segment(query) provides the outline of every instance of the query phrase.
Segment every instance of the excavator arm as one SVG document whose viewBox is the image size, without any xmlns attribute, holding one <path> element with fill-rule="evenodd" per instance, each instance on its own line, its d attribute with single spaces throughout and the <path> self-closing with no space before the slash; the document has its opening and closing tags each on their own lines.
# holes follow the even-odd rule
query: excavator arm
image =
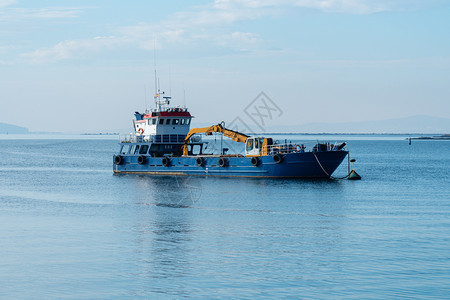
<svg viewBox="0 0 450 300">
<path fill-rule="evenodd" d="M 245 143 L 248 137 L 248 136 L 242 133 L 225 128 L 220 124 L 219 124 L 208 127 L 200 128 L 195 128 L 191 129 L 185 138 L 184 142 L 183 151 L 183 155 L 188 155 L 188 150 L 187 146 L 189 143 L 189 139 L 195 134 L 200 133 L 204 133 L 207 135 L 211 135 L 215 132 L 221 133 L 225 136 L 231 138 L 233 141 Z"/>
</svg>

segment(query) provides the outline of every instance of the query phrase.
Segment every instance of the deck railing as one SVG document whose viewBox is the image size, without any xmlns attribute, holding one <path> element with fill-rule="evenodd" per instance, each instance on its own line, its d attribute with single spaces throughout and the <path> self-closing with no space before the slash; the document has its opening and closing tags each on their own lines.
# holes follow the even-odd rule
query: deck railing
<svg viewBox="0 0 450 300">
<path fill-rule="evenodd" d="M 326 142 L 328 143 L 315 143 L 314 146 L 308 149 L 304 144 L 294 144 L 290 143 L 280 144 L 265 146 L 261 149 L 261 155 L 273 155 L 278 153 L 283 154 L 294 153 L 311 152 L 316 152 L 337 151 L 341 150 L 345 147 L 345 143 L 337 143 L 333 144 Z"/>
<path fill-rule="evenodd" d="M 151 135 L 143 136 L 145 135 L 128 134 L 130 135 L 120 136 L 119 139 L 122 143 L 136 143 L 140 142 L 161 143 L 175 143 L 179 144 L 184 142 L 185 135 L 166 134 L 158 135 Z"/>
</svg>

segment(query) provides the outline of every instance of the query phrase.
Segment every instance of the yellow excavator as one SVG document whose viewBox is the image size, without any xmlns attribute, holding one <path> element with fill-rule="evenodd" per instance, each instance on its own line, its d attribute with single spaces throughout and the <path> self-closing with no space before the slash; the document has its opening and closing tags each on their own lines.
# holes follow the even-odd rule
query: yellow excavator
<svg viewBox="0 0 450 300">
<path fill-rule="evenodd" d="M 220 133 L 234 141 L 244 143 L 246 144 L 245 152 L 245 156 L 249 157 L 267 155 L 268 151 L 267 152 L 268 146 L 272 146 L 273 142 L 272 138 L 250 137 L 242 133 L 232 130 L 225 128 L 222 124 L 218 124 L 209 127 L 199 128 L 195 128 L 191 129 L 185 138 L 183 148 L 183 156 L 189 155 L 188 146 L 190 142 L 190 138 L 195 134 L 201 133 L 205 133 L 207 135 L 211 135 L 215 132 Z"/>
</svg>

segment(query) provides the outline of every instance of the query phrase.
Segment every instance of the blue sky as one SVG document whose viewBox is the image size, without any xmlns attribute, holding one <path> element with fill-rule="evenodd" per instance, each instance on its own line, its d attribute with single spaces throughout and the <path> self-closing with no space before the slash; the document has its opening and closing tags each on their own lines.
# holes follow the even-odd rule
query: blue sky
<svg viewBox="0 0 450 300">
<path fill-rule="evenodd" d="M 161 88 L 171 92 L 174 104 L 187 105 L 199 123 L 217 123 L 223 120 L 228 122 L 241 115 L 247 105 L 263 90 L 284 112 L 274 125 L 300 125 L 312 122 L 343 122 L 377 120 L 422 115 L 450 118 L 450 1 L 436 0 L 278 0 L 154 1 L 40 1 L 0 0 L 0 121 L 27 127 L 34 131 L 93 132 L 130 128 L 132 113 L 151 105 L 154 88 L 154 52 L 155 46 Z"/>
</svg>

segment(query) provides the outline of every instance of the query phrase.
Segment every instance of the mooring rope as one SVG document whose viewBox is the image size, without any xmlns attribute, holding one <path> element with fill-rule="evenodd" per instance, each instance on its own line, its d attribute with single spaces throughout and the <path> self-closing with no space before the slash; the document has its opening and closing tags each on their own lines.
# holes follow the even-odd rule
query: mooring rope
<svg viewBox="0 0 450 300">
<path fill-rule="evenodd" d="M 314 152 L 311 153 L 314 155 L 314 156 L 319 165 L 322 170 L 329 178 L 334 179 L 343 179 L 348 178 L 351 173 L 351 172 L 347 175 L 343 177 L 335 177 L 329 174 L 328 173 L 324 168 L 320 162 L 318 158 Z"/>
</svg>

